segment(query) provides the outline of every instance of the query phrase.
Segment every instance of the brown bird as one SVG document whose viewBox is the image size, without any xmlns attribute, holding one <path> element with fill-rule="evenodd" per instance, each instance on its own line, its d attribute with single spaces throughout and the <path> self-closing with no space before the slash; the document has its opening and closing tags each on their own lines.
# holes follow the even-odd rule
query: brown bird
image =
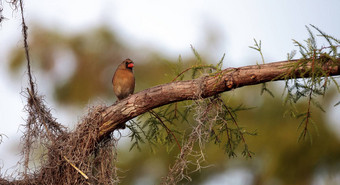
<svg viewBox="0 0 340 185">
<path fill-rule="evenodd" d="M 133 94 L 135 86 L 135 80 L 133 72 L 134 62 L 132 61 L 133 60 L 127 59 L 123 61 L 117 68 L 112 79 L 113 90 L 119 101 L 127 97 L 131 94 Z"/>
</svg>

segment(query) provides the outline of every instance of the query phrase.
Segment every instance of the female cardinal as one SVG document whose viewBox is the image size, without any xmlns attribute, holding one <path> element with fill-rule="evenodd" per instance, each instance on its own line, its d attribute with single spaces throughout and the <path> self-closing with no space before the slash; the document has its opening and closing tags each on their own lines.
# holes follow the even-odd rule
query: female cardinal
<svg viewBox="0 0 340 185">
<path fill-rule="evenodd" d="M 131 94 L 133 94 L 135 86 L 135 80 L 134 75 L 132 70 L 134 66 L 134 62 L 132 60 L 128 59 L 127 59 L 123 61 L 117 68 L 112 79 L 113 90 L 119 101 L 127 97 Z"/>
</svg>

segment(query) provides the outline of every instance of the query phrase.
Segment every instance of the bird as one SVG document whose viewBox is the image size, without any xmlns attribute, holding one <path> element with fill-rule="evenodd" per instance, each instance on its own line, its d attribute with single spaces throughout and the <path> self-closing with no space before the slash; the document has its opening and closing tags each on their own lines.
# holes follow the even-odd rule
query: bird
<svg viewBox="0 0 340 185">
<path fill-rule="evenodd" d="M 131 59 L 127 58 L 118 66 L 113 76 L 112 81 L 113 89 L 114 93 L 118 99 L 118 101 L 119 101 L 125 98 L 134 93 L 135 83 L 135 78 L 133 72 L 134 63 Z"/>
</svg>

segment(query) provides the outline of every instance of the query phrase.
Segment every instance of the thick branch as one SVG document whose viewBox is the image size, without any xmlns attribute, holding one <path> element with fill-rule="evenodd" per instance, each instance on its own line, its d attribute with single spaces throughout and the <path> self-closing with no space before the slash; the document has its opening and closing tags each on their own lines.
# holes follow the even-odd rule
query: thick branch
<svg viewBox="0 0 340 185">
<path fill-rule="evenodd" d="M 127 98 L 116 103 L 109 107 L 102 113 L 103 121 L 100 127 L 100 133 L 98 139 L 109 134 L 113 131 L 118 128 L 118 125 L 124 123 L 129 120 L 154 108 L 174 102 L 186 100 L 191 100 L 213 96 L 220 93 L 244 86 L 253 85 L 271 81 L 282 80 L 287 77 L 286 74 L 291 74 L 288 78 L 295 76 L 300 78 L 303 72 L 304 77 L 308 77 L 312 74 L 304 72 L 311 68 L 311 63 L 307 64 L 304 68 L 300 67 L 294 71 L 289 66 L 298 61 L 296 60 L 292 60 L 259 65 L 254 65 L 237 68 L 228 68 L 212 76 L 205 76 L 197 79 L 185 81 L 179 81 L 156 86 L 142 91 L 132 95 Z M 340 75 L 340 59 L 336 66 L 331 67 L 325 63 L 322 68 L 331 76 Z"/>
</svg>

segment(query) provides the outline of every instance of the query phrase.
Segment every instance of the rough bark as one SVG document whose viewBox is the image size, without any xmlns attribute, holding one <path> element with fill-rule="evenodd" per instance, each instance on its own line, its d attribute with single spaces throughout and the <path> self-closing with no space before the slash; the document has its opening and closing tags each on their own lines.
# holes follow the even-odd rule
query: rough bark
<svg viewBox="0 0 340 185">
<path fill-rule="evenodd" d="M 237 88 L 272 81 L 282 80 L 293 76 L 300 77 L 309 77 L 311 73 L 306 71 L 312 68 L 312 62 L 308 63 L 306 66 L 293 70 L 289 67 L 298 60 L 291 60 L 258 65 L 253 65 L 236 68 L 228 68 L 212 76 L 205 76 L 194 80 L 180 81 L 169 83 L 153 87 L 134 94 L 125 99 L 114 104 L 102 112 L 102 119 L 103 121 L 100 126 L 100 130 L 98 138 L 99 140 L 119 127 L 119 125 L 154 108 L 174 102 L 186 100 L 191 100 L 213 96 L 217 94 Z M 324 63 L 323 68 L 328 74 L 330 76 L 340 75 L 340 61 L 339 59 L 336 66 L 330 66 L 329 63 Z M 290 76 L 286 76 L 286 74 L 290 74 Z"/>
</svg>

